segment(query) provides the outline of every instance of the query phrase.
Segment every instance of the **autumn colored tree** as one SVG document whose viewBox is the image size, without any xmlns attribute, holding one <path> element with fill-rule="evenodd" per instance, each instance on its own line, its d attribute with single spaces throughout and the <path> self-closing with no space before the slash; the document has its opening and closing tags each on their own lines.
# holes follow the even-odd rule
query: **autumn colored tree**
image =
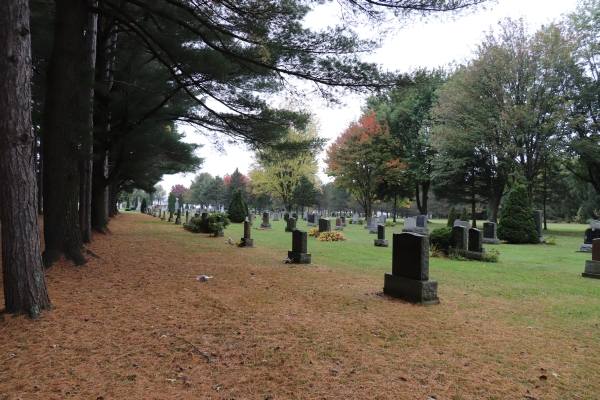
<svg viewBox="0 0 600 400">
<path fill-rule="evenodd" d="M 325 160 L 328 175 L 334 177 L 335 186 L 346 188 L 356 199 L 363 208 L 367 216 L 372 215 L 372 205 L 378 198 L 377 193 L 380 185 L 391 179 L 398 180 L 406 166 L 396 154 L 400 144 L 390 136 L 387 124 L 379 125 L 374 110 L 362 115 L 358 121 L 351 123 L 347 129 L 335 140 L 327 150 L 327 156 Z"/>
<path fill-rule="evenodd" d="M 188 189 L 184 186 L 180 184 L 176 184 L 171 187 L 171 189 L 170 193 L 174 194 L 177 197 L 175 198 L 179 198 L 180 195 L 184 195 L 187 191 Z"/>
</svg>

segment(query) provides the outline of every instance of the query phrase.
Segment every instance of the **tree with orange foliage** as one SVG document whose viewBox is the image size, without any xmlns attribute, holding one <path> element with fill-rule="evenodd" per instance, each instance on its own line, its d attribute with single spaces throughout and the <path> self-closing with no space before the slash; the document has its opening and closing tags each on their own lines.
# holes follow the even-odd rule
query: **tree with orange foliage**
<svg viewBox="0 0 600 400">
<path fill-rule="evenodd" d="M 406 166 L 398 156 L 400 145 L 399 141 L 390 136 L 387 123 L 379 124 L 374 111 L 363 114 L 359 120 L 351 123 L 348 127 L 330 146 L 327 150 L 327 156 L 325 160 L 328 175 L 334 177 L 334 185 L 345 189 L 352 194 L 364 210 L 367 216 L 372 216 L 372 205 L 378 198 L 377 194 L 382 184 L 389 185 L 391 181 L 396 185 L 401 184 Z"/>
</svg>

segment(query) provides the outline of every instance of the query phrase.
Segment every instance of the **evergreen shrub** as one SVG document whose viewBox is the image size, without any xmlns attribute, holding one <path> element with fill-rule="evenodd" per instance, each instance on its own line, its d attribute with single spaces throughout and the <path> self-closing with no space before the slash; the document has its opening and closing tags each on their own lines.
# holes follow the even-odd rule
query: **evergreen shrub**
<svg viewBox="0 0 600 400">
<path fill-rule="evenodd" d="M 285 212 L 283 215 L 283 219 L 287 222 L 288 221 L 290 217 L 290 213 L 289 212 Z"/>
<path fill-rule="evenodd" d="M 146 213 L 147 209 L 147 202 L 146 198 L 143 198 L 141 202 L 141 206 L 140 209 L 141 213 Z"/>
<path fill-rule="evenodd" d="M 448 248 L 452 246 L 452 227 L 442 227 L 433 230 L 430 234 L 429 239 L 430 237 L 430 246 L 446 252 L 448 251 Z"/>
<path fill-rule="evenodd" d="M 469 221 L 469 217 L 468 212 L 466 207 L 463 207 L 461 211 L 460 220 L 461 221 Z"/>
<path fill-rule="evenodd" d="M 539 239 L 532 211 L 532 204 L 528 196 L 525 186 L 516 183 L 510 191 L 506 204 L 502 211 L 497 231 L 499 240 L 504 240 L 510 243 L 526 243 L 539 244 Z"/>
<path fill-rule="evenodd" d="M 456 212 L 454 204 L 453 206 L 451 206 L 448 216 L 447 225 L 447 227 L 453 227 L 455 219 L 456 219 Z"/>
<path fill-rule="evenodd" d="M 241 195 L 241 190 L 237 189 L 239 190 L 234 190 L 232 199 L 229 205 L 228 211 L 228 215 L 231 222 L 240 223 L 244 222 L 247 216 L 247 212 L 244 206 L 244 202 Z"/>
</svg>

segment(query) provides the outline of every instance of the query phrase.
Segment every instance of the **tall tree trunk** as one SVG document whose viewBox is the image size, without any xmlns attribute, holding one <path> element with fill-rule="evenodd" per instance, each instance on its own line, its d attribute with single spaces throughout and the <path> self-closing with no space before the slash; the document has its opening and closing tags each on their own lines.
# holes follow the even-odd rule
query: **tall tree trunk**
<svg viewBox="0 0 600 400">
<path fill-rule="evenodd" d="M 51 58 L 47 70 L 47 91 L 43 116 L 44 126 L 44 222 L 45 250 L 43 256 L 45 266 L 50 266 L 63 253 L 77 265 L 83 265 L 86 261 L 82 253 L 83 246 L 79 224 L 78 202 L 79 198 L 79 183 L 78 162 L 80 155 L 78 147 L 80 142 L 79 128 L 81 93 L 80 76 L 84 45 L 84 29 L 87 12 L 87 0 L 56 0 L 54 41 Z"/>
<path fill-rule="evenodd" d="M 92 228 L 99 233 L 105 233 L 108 223 L 108 216 L 105 195 L 108 183 L 105 174 L 104 175 L 105 168 L 104 168 L 107 157 L 106 152 L 104 153 L 104 157 L 98 157 L 98 153 L 96 151 L 96 157 L 93 163 L 92 197 L 91 206 L 92 204 L 91 220 Z"/>
<path fill-rule="evenodd" d="M 98 23 L 99 29 L 96 54 L 97 58 L 96 82 L 103 87 L 94 93 L 97 107 L 94 111 L 94 121 L 95 127 L 93 152 L 94 156 L 92 178 L 91 225 L 93 230 L 100 233 L 104 233 L 108 224 L 108 219 L 111 214 L 108 202 L 108 143 L 110 136 L 111 125 L 110 116 L 110 94 L 113 84 L 113 78 L 112 67 L 114 63 L 114 51 L 116 47 L 117 34 L 114 26 L 105 19 Z"/>
<path fill-rule="evenodd" d="M 36 206 L 35 137 L 32 129 L 30 81 L 31 69 L 31 40 L 29 24 L 29 0 L 4 0 L 0 14 L 0 183 L 0 210 L 2 245 L 2 267 L 5 308 L 8 313 L 26 312 L 32 320 L 37 318 L 41 310 L 52 308 L 46 287 L 41 254 L 40 236 Z"/>
<path fill-rule="evenodd" d="M 92 187 L 93 149 L 93 110 L 94 88 L 94 72 L 96 60 L 96 51 L 97 23 L 98 17 L 96 13 L 88 13 L 85 31 L 85 54 L 84 63 L 87 68 L 85 81 L 86 90 L 84 102 L 86 105 L 83 110 L 83 119 L 88 130 L 83 136 L 81 145 L 82 153 L 82 157 L 79 163 L 80 183 L 79 214 L 79 218 L 82 240 L 83 243 L 90 243 L 92 239 L 91 210 Z M 95 0 L 88 0 L 89 7 L 97 7 L 99 1 Z"/>
<path fill-rule="evenodd" d="M 43 141 L 41 135 L 38 139 L 39 141 L 38 151 L 37 155 L 38 157 L 37 168 L 38 166 L 37 175 L 37 205 L 38 215 L 43 215 Z"/>
</svg>

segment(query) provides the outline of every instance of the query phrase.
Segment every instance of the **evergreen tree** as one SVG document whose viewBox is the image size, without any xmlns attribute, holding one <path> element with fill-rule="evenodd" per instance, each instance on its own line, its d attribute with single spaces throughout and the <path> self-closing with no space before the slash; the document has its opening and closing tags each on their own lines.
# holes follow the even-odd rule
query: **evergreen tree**
<svg viewBox="0 0 600 400">
<path fill-rule="evenodd" d="M 242 198 L 241 191 L 242 190 L 238 189 L 233 192 L 232 196 L 232 200 L 229 205 L 228 214 L 230 221 L 238 223 L 245 221 L 247 214 L 247 212 L 244 201 Z"/>
<path fill-rule="evenodd" d="M 168 197 L 168 210 L 169 212 L 173 212 L 175 211 L 175 207 L 176 197 L 173 193 L 170 193 Z"/>
<path fill-rule="evenodd" d="M 141 206 L 140 209 L 141 213 L 146 213 L 147 209 L 147 199 L 144 197 L 141 202 Z"/>
<path fill-rule="evenodd" d="M 539 239 L 532 211 L 532 204 L 527 194 L 527 190 L 525 186 L 520 184 L 515 184 L 510 192 L 505 206 L 502 211 L 497 231 L 499 239 L 504 240 L 510 243 L 526 243 L 539 244 Z"/>
<path fill-rule="evenodd" d="M 315 187 L 314 183 L 309 180 L 305 175 L 302 175 L 299 180 L 299 182 L 293 192 L 292 198 L 292 202 L 300 207 L 302 212 L 305 207 L 309 207 L 315 205 L 318 201 L 319 191 Z"/>
<path fill-rule="evenodd" d="M 451 227 L 454 226 L 454 222 L 456 218 L 456 212 L 455 207 L 456 206 L 452 205 L 449 212 L 447 223 L 447 227 Z"/>
<path fill-rule="evenodd" d="M 464 205 L 461 211 L 460 220 L 461 221 L 467 221 L 469 220 L 467 208 Z"/>
</svg>

